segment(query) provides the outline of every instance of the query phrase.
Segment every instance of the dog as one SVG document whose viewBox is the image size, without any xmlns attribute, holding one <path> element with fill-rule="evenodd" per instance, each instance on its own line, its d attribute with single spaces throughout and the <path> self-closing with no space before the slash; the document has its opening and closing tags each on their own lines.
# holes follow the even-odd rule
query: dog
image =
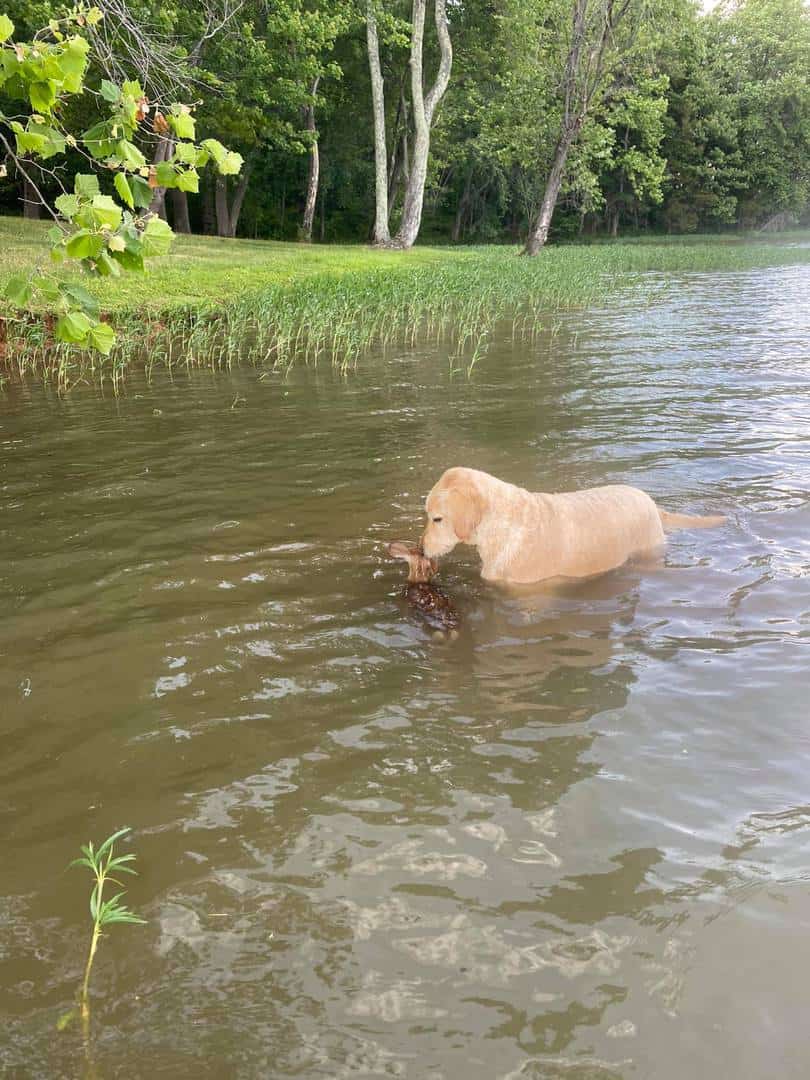
<svg viewBox="0 0 810 1080">
<path fill-rule="evenodd" d="M 723 515 L 695 516 L 662 511 L 648 494 L 632 486 L 612 485 L 559 494 L 533 493 L 474 469 L 457 467 L 446 470 L 426 499 L 427 524 L 420 547 L 428 559 L 436 559 L 452 551 L 459 542 L 476 546 L 482 561 L 481 574 L 485 580 L 526 585 L 555 577 L 582 578 L 610 571 L 626 562 L 631 556 L 659 548 L 665 543 L 665 529 L 713 527 L 725 522 Z"/>
</svg>

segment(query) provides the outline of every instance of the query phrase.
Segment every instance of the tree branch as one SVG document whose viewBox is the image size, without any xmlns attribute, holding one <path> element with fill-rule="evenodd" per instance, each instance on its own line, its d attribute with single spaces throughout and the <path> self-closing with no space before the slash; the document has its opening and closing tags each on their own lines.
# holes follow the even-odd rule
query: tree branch
<svg viewBox="0 0 810 1080">
<path fill-rule="evenodd" d="M 440 50 L 440 64 L 436 79 L 425 100 L 424 108 L 428 125 L 432 125 L 434 111 L 447 89 L 451 74 L 453 55 L 452 44 L 450 36 L 446 10 L 446 0 L 435 0 L 435 21 Z"/>
<path fill-rule="evenodd" d="M 32 178 L 30 174 L 22 164 L 20 157 L 14 151 L 4 135 L 0 131 L 0 141 L 6 149 L 7 156 L 11 158 L 14 163 L 16 168 L 25 179 L 36 194 L 39 201 L 60 228 L 64 230 L 64 224 L 53 209 Z"/>
</svg>

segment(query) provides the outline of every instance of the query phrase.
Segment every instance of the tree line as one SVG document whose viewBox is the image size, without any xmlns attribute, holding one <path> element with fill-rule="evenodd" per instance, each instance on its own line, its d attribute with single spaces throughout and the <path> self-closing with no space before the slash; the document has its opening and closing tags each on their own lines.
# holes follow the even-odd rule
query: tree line
<svg viewBox="0 0 810 1080">
<path fill-rule="evenodd" d="M 693 0 L 201 0 L 98 0 L 102 18 L 84 28 L 89 43 L 87 85 L 98 90 L 106 80 L 138 79 L 147 100 L 176 98 L 195 103 L 196 131 L 235 150 L 245 161 L 237 175 L 201 168 L 198 192 L 153 185 L 151 212 L 167 219 L 176 232 L 286 239 L 359 241 L 406 248 L 416 242 L 520 242 L 534 255 L 549 238 L 652 232 L 683 233 L 735 228 L 779 228 L 807 221 L 810 213 L 810 11 L 803 0 L 723 0 L 707 13 Z M 0 158 L 0 210 L 37 216 L 41 208 L 18 161 Z M 0 7 L 24 33 L 62 12 L 37 0 L 0 0 Z M 37 176 L 39 190 L 54 199 L 81 166 L 68 149 L 63 165 Z M 141 148 L 156 169 L 172 156 L 177 133 L 169 127 Z M 91 94 L 62 119 L 65 126 L 90 127 L 96 98 Z M 0 93 L 0 114 L 11 115 L 13 106 Z"/>
</svg>

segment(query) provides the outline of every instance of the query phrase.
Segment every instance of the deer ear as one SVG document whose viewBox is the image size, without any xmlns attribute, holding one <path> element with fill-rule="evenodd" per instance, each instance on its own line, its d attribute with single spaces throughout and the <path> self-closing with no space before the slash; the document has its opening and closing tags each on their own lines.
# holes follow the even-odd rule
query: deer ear
<svg viewBox="0 0 810 1080">
<path fill-rule="evenodd" d="M 482 514 L 482 500 L 476 489 L 470 483 L 452 488 L 446 495 L 446 504 L 451 525 L 456 535 L 461 542 L 468 542 L 480 522 Z"/>
<path fill-rule="evenodd" d="M 408 561 L 414 553 L 413 546 L 405 542 L 399 541 L 392 541 L 386 545 L 386 553 L 391 557 Z"/>
</svg>

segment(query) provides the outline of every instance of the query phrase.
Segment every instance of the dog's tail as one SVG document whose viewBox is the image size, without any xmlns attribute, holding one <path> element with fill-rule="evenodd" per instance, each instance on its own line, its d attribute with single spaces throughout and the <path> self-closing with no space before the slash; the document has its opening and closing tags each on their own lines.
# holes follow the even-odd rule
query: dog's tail
<svg viewBox="0 0 810 1080">
<path fill-rule="evenodd" d="M 669 512 L 659 508 L 658 510 L 664 530 L 681 529 L 706 528 L 714 527 L 724 524 L 727 520 L 724 515 L 712 515 L 698 516 Z"/>
</svg>

